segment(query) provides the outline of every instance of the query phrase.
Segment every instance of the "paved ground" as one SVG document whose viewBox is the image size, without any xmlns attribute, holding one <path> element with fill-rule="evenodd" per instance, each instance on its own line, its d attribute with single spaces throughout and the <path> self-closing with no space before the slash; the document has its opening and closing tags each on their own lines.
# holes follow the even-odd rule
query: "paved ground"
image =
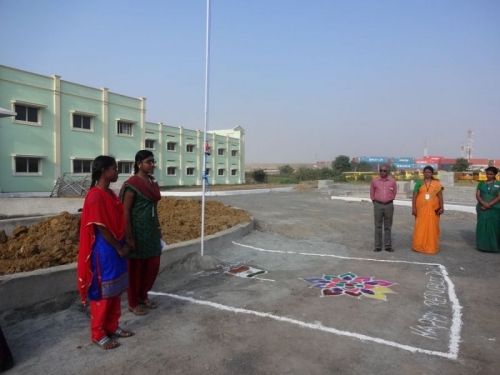
<svg viewBox="0 0 500 375">
<path fill-rule="evenodd" d="M 217 197 L 226 203 L 249 210 L 257 220 L 258 230 L 227 247 L 203 258 L 192 257 L 162 273 L 154 288 L 160 307 L 144 317 L 136 317 L 127 312 L 123 313 L 123 325 L 138 333 L 133 338 L 123 339 L 121 348 L 106 353 L 88 342 L 88 319 L 72 296 L 28 310 L 4 313 L 1 322 L 18 364 L 9 374 L 61 373 L 96 374 L 105 372 L 113 374 L 199 374 L 203 373 L 234 374 L 496 374 L 500 365 L 500 339 L 499 302 L 496 296 L 500 283 L 497 273 L 500 263 L 500 255 L 479 253 L 474 248 L 475 215 L 461 212 L 447 212 L 442 219 L 442 250 L 436 257 L 411 253 L 410 246 L 413 221 L 408 207 L 396 207 L 394 234 L 395 253 L 372 253 L 373 241 L 372 206 L 368 203 L 333 201 L 326 195 L 314 191 L 243 196 Z M 348 277 L 347 272 L 362 277 L 357 283 L 372 283 L 380 299 L 345 295 L 320 297 L 322 289 L 303 279 L 321 278 L 325 275 Z M 226 265 L 243 263 L 266 270 L 259 278 L 245 279 L 225 274 L 213 265 Z"/>
</svg>

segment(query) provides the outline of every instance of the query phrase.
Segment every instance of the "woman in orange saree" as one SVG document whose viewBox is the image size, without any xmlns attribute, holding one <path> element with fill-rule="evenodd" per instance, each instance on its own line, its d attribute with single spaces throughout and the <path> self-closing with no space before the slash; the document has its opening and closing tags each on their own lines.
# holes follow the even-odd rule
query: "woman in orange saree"
<svg viewBox="0 0 500 375">
<path fill-rule="evenodd" d="M 415 224 L 413 236 L 412 249 L 415 251 L 428 254 L 436 254 L 439 250 L 439 241 L 440 229 L 439 222 L 440 216 L 444 211 L 443 195 L 442 194 L 443 187 L 439 181 L 433 178 L 434 169 L 430 166 L 426 166 L 423 171 L 424 177 L 424 181 L 417 181 L 414 189 L 412 203 L 412 213 L 415 217 Z"/>
</svg>

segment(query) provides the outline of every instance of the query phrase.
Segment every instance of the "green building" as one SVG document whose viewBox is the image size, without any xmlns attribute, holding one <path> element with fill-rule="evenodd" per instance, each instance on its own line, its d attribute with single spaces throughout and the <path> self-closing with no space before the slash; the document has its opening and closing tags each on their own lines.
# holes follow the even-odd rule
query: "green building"
<svg viewBox="0 0 500 375">
<path fill-rule="evenodd" d="M 0 107 L 16 112 L 16 116 L 0 118 L 0 192 L 51 192 L 57 179 L 62 176 L 76 179 L 88 176 L 91 171 L 91 161 L 100 153 L 116 157 L 121 175 L 120 180 L 124 180 L 132 173 L 135 154 L 139 149 L 151 149 L 157 160 L 155 176 L 161 186 L 180 186 L 201 185 L 203 176 L 203 159 L 206 147 L 203 143 L 204 132 L 170 126 L 163 123 L 153 123 L 146 120 L 146 98 L 135 98 L 111 92 L 106 88 L 94 88 L 63 80 L 58 76 L 45 76 L 0 65 Z M 238 126 L 233 129 L 207 132 L 207 139 L 211 154 L 207 158 L 207 176 L 209 184 L 244 184 L 244 129 Z"/>
</svg>

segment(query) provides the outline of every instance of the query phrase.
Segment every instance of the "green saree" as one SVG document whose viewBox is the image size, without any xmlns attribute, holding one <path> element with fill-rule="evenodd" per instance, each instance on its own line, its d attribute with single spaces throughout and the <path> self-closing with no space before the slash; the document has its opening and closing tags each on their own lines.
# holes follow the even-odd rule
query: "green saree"
<svg viewBox="0 0 500 375">
<path fill-rule="evenodd" d="M 478 203 L 476 208 L 477 212 L 476 241 L 476 245 L 478 250 L 489 252 L 500 252 L 500 202 L 498 202 L 493 206 L 485 210 L 481 209 L 481 205 Z M 477 189 L 478 189 L 481 197 L 484 201 L 489 202 L 496 198 L 500 193 L 500 181 L 494 181 L 490 185 L 483 181 L 482 180 L 478 185 Z"/>
</svg>

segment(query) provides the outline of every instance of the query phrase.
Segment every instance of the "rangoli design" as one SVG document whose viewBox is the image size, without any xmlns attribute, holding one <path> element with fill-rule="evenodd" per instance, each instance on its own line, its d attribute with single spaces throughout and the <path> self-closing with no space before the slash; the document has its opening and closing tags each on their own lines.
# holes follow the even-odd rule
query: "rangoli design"
<svg viewBox="0 0 500 375">
<path fill-rule="evenodd" d="M 311 287 L 321 288 L 321 296 L 335 296 L 346 295 L 359 298 L 364 297 L 387 301 L 386 294 L 396 293 L 389 288 L 396 283 L 386 280 L 380 279 L 376 279 L 372 276 L 368 277 L 360 277 L 350 271 L 337 276 L 335 275 L 324 275 L 321 277 L 313 277 L 302 279 L 305 281 L 312 284 Z"/>
<path fill-rule="evenodd" d="M 232 265 L 228 267 L 225 271 L 227 274 L 244 278 L 251 278 L 257 275 L 268 273 L 266 271 L 253 267 L 241 264 L 237 264 L 239 265 Z"/>
</svg>

